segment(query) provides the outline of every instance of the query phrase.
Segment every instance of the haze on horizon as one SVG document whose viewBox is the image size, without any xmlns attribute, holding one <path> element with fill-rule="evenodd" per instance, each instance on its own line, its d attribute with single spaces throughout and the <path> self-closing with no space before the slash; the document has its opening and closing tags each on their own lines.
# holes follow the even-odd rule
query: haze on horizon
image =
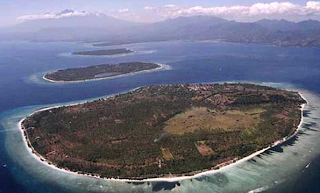
<svg viewBox="0 0 320 193">
<path fill-rule="evenodd" d="M 157 1 L 137 0 L 133 2 L 128 0 L 109 1 L 95 0 L 89 2 L 84 0 L 61 0 L 43 1 L 37 0 L 26 3 L 22 0 L 3 0 L 0 6 L 1 10 L 0 15 L 0 27 L 12 26 L 29 20 L 50 19 L 57 19 L 63 17 L 84 16 L 89 14 L 98 15 L 108 15 L 125 20 L 146 23 L 161 21 L 170 18 L 174 18 L 182 16 L 209 15 L 239 21 L 256 21 L 262 19 L 284 19 L 292 21 L 298 21 L 310 19 L 320 20 L 320 1 L 312 1 L 294 0 L 290 1 L 254 0 L 249 0 L 244 2 L 239 0 L 221 0 L 217 1 L 205 0 L 199 1 L 181 0 L 167 1 L 169 0 Z"/>
</svg>

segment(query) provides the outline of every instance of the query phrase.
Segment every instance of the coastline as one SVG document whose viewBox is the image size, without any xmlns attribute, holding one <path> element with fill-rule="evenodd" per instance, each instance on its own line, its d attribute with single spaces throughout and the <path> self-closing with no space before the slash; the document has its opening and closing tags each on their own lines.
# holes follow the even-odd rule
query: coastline
<svg viewBox="0 0 320 193">
<path fill-rule="evenodd" d="M 28 117 L 36 113 L 52 109 L 59 108 L 63 106 L 73 106 L 84 103 L 89 101 L 82 102 L 66 105 L 59 105 L 51 107 L 44 108 L 36 111 L 32 113 L 18 122 L 18 127 L 21 133 L 27 149 L 32 155 L 36 159 L 47 166 L 53 169 L 66 173 L 88 177 L 103 180 L 119 182 L 173 182 L 192 179 L 205 176 L 214 174 L 235 166 L 251 159 L 257 156 L 274 147 L 282 144 L 294 137 L 299 131 L 304 122 L 303 111 L 306 105 L 309 103 L 303 95 L 299 91 L 299 95 L 308 103 L 302 104 L 301 107 L 301 118 L 300 122 L 295 131 L 292 135 L 283 138 L 277 141 L 265 148 L 249 155 L 238 160 L 230 160 L 226 162 L 220 164 L 217 166 L 222 166 L 217 169 L 210 169 L 199 171 L 194 171 L 195 175 L 189 175 L 183 176 L 183 174 L 180 176 L 174 176 L 170 177 L 169 175 L 166 177 L 152 178 L 148 178 L 139 180 L 135 179 L 127 179 L 107 178 L 103 178 L 98 175 L 90 174 L 84 174 L 79 172 L 75 172 L 67 169 L 57 167 L 54 163 L 51 162 L 35 151 L 30 142 L 27 134 L 24 129 L 22 125 L 23 121 Z M 112 96 L 106 97 L 108 98 Z"/>
<path fill-rule="evenodd" d="M 107 79 L 117 78 L 122 77 L 135 75 L 141 73 L 148 73 L 156 71 L 170 69 L 170 66 L 165 64 L 155 63 L 156 64 L 160 66 L 158 67 L 153 69 L 145 70 L 140 71 L 136 72 L 127 73 L 115 76 L 106 77 L 96 78 L 82 80 L 72 81 L 57 81 L 49 79 L 45 77 L 47 74 L 54 73 L 52 72 L 47 73 L 42 76 L 42 79 L 48 82 L 55 83 L 77 83 L 84 82 L 95 81 Z"/>
</svg>

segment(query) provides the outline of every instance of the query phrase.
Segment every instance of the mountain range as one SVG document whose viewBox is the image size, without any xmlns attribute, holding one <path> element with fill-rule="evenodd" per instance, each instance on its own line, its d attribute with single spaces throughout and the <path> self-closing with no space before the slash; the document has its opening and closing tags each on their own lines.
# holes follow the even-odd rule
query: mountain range
<svg viewBox="0 0 320 193">
<path fill-rule="evenodd" d="M 94 45 L 101 46 L 105 46 L 141 42 L 179 40 L 202 41 L 221 41 L 230 42 L 270 44 L 280 46 L 301 46 L 320 47 L 320 22 L 316 20 L 309 20 L 298 22 L 293 22 L 285 20 L 270 20 L 266 19 L 253 22 L 239 22 L 220 18 L 212 16 L 201 16 L 181 17 L 150 24 L 129 22 L 103 14 L 84 14 L 80 16 L 61 17 L 44 19 L 28 20 L 13 27 L 0 29 L 0 40 L 13 40 L 44 41 L 75 41 L 98 42 L 106 42 Z M 73 13 L 73 10 L 65 10 L 59 14 Z"/>
</svg>

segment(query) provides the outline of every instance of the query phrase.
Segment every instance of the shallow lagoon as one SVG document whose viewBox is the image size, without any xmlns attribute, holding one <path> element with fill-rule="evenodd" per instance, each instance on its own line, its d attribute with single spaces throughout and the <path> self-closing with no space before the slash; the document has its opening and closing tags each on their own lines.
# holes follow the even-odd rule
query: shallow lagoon
<svg viewBox="0 0 320 193">
<path fill-rule="evenodd" d="M 316 185 L 310 186 L 312 182 L 320 178 L 316 174 L 319 169 L 319 136 L 320 100 L 318 96 L 320 92 L 320 49 L 310 48 L 281 48 L 270 46 L 241 44 L 215 43 L 170 42 L 137 44 L 128 45 L 128 49 L 141 50 L 156 50 L 156 52 L 112 58 L 86 57 L 64 57 L 61 53 L 72 52 L 88 47 L 88 44 L 74 43 L 38 43 L 16 42 L 0 42 L 0 100 L 1 124 L 0 128 L 1 162 L 0 176 L 2 180 L 0 187 L 1 192 L 149 192 L 153 191 L 204 192 L 279 192 L 294 192 L 306 186 L 303 190 L 313 192 L 318 189 Z M 118 93 L 141 86 L 156 84 L 213 82 L 223 82 L 225 81 L 277 82 L 282 84 L 271 84 L 274 86 L 301 90 L 309 102 L 305 109 L 305 118 L 303 127 L 296 137 L 279 147 L 274 148 L 251 160 L 216 174 L 195 179 L 178 182 L 138 183 L 109 182 L 62 172 L 52 169 L 35 159 L 27 150 L 17 124 L 23 117 L 40 108 L 51 106 L 41 104 L 50 104 L 65 103 L 99 97 Z M 41 80 L 41 74 L 58 69 L 84 66 L 103 63 L 114 63 L 138 60 L 145 62 L 157 62 L 171 66 L 170 70 L 146 73 L 129 76 L 90 82 L 70 84 L 53 84 Z M 297 184 L 300 178 L 309 179 L 305 184 Z"/>
</svg>

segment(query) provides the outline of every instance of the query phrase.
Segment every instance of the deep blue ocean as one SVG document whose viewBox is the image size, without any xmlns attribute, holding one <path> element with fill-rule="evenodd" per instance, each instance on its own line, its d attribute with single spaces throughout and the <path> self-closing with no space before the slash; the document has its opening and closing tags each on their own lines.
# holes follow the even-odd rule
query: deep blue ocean
<svg viewBox="0 0 320 193">
<path fill-rule="evenodd" d="M 247 169 L 241 174 L 243 179 L 249 173 L 258 177 L 242 181 L 242 186 L 248 186 L 248 190 L 244 187 L 238 188 L 240 183 L 232 173 L 221 174 L 217 176 L 185 182 L 132 184 L 124 183 L 106 183 L 104 189 L 89 189 L 94 184 L 103 182 L 96 182 L 91 178 L 87 185 L 83 185 L 85 179 L 77 179 L 73 176 L 65 180 L 56 170 L 56 175 L 37 165 L 30 167 L 29 162 L 35 162 L 16 147 L 22 144 L 20 133 L 10 125 L 23 114 L 36 109 L 54 104 L 85 100 L 120 93 L 137 87 L 158 84 L 169 84 L 236 81 L 255 82 L 268 82 L 294 86 L 299 89 L 310 92 L 313 98 L 317 98 L 320 94 L 320 48 L 277 47 L 265 45 L 222 43 L 188 42 L 176 41 L 170 42 L 131 44 L 124 47 L 138 52 L 122 56 L 105 57 L 71 56 L 70 52 L 98 49 L 93 47 L 89 44 L 81 43 L 56 42 L 52 43 L 22 42 L 0 42 L 0 119 L 2 123 L 0 127 L 0 193 L 22 193 L 26 192 L 39 193 L 92 192 L 139 192 L 162 191 L 193 192 L 218 192 L 226 187 L 226 192 L 255 192 L 320 192 L 320 146 L 315 147 L 304 145 L 303 140 L 299 141 L 299 136 L 285 146 L 292 146 L 293 150 L 288 150 L 280 148 L 267 152 L 252 163 L 255 169 Z M 155 62 L 168 65 L 170 68 L 158 71 L 90 82 L 66 84 L 47 83 L 41 79 L 43 74 L 53 70 L 109 63 L 132 62 L 130 61 Z M 318 132 L 319 126 L 317 121 L 320 117 L 313 117 L 312 126 L 315 133 L 303 135 L 310 138 Z M 295 167 L 295 159 L 301 159 L 310 164 L 305 167 Z M 269 167 L 285 167 L 287 171 L 278 170 L 268 171 L 269 163 L 278 163 Z M 296 143 L 298 147 L 291 157 L 285 153 L 294 150 Z M 259 169 L 263 167 L 266 173 L 252 174 Z M 310 147 L 311 153 L 305 156 L 301 154 Z M 265 180 L 275 178 L 274 183 L 268 185 L 269 181 Z M 289 164 L 292 168 L 296 168 L 294 173 L 290 173 Z M 320 137 L 314 137 L 312 142 L 316 143 Z M 248 166 L 244 165 L 237 168 L 243 169 Z M 293 157 L 297 154 L 302 157 Z M 286 155 L 280 160 L 282 154 Z M 75 183 L 80 185 L 75 188 Z"/>
</svg>

